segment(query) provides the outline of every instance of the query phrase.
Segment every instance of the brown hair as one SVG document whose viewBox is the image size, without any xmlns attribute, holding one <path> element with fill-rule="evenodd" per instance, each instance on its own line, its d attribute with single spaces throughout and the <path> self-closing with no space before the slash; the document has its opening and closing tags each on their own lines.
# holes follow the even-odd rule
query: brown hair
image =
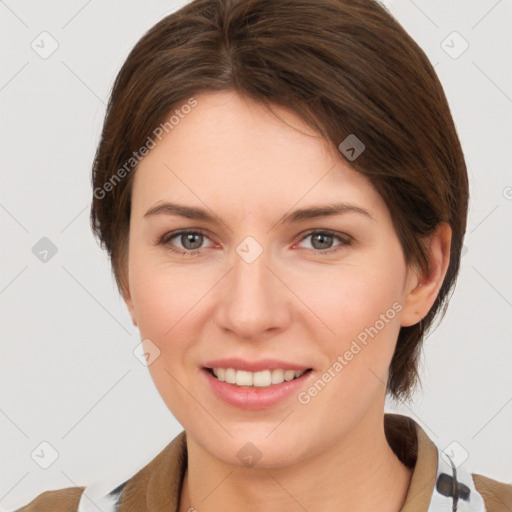
<svg viewBox="0 0 512 512">
<path fill-rule="evenodd" d="M 429 270 L 422 240 L 442 221 L 449 223 L 453 232 L 449 267 L 436 301 L 421 323 L 401 328 L 389 372 L 387 392 L 395 398 L 409 398 L 418 379 L 417 363 L 424 333 L 439 312 L 444 313 L 459 270 L 461 248 L 466 226 L 468 195 L 467 173 L 461 148 L 443 89 L 427 57 L 401 26 L 381 5 L 371 0 L 196 0 L 159 22 L 144 35 L 129 54 L 113 85 L 101 138 L 94 161 L 92 178 L 94 193 L 91 211 L 91 224 L 94 232 L 111 257 L 113 272 L 121 294 L 127 289 L 127 256 L 132 182 L 140 149 L 149 142 L 157 127 L 165 122 L 171 111 L 195 94 L 208 91 L 233 90 L 270 108 L 274 104 L 289 108 L 336 148 L 351 133 L 365 144 L 365 150 L 357 159 L 348 162 L 354 169 L 369 178 L 388 206 L 407 262 Z"/>
</svg>

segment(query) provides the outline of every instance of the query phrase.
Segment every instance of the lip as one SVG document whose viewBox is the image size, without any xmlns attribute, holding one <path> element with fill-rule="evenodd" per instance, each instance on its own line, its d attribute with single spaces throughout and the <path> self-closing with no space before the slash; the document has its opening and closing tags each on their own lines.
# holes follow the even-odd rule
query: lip
<svg viewBox="0 0 512 512">
<path fill-rule="evenodd" d="M 263 388 L 237 386 L 226 382 L 220 381 L 214 376 L 205 367 L 200 370 L 214 394 L 224 402 L 239 409 L 252 410 L 257 410 L 268 409 L 281 403 L 293 396 L 297 396 L 298 393 L 307 386 L 307 382 L 312 378 L 314 371 L 310 371 L 293 380 Z M 267 365 L 264 369 L 270 369 Z M 275 367 L 286 369 L 281 366 Z M 290 366 L 288 369 L 295 369 Z M 218 367 L 224 367 L 222 364 Z M 256 366 L 252 363 L 252 367 Z"/>
<path fill-rule="evenodd" d="M 225 359 L 220 359 L 209 361 L 204 363 L 204 367 L 211 368 L 232 368 L 236 370 L 241 370 L 255 372 L 266 370 L 282 369 L 287 370 L 297 370 L 304 371 L 311 368 L 311 367 L 273 359 L 265 359 L 257 361 L 250 361 L 239 358 L 229 358 Z"/>
</svg>

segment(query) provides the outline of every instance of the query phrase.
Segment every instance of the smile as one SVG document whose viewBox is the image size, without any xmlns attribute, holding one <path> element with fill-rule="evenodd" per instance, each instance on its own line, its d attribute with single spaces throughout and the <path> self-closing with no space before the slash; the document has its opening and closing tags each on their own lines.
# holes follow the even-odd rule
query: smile
<svg viewBox="0 0 512 512">
<path fill-rule="evenodd" d="M 309 370 L 300 370 L 270 369 L 254 372 L 242 370 L 237 370 L 233 368 L 223 368 L 217 367 L 206 369 L 220 381 L 242 387 L 257 387 L 262 388 L 269 387 L 280 384 L 286 381 L 290 381 L 300 377 Z"/>
</svg>

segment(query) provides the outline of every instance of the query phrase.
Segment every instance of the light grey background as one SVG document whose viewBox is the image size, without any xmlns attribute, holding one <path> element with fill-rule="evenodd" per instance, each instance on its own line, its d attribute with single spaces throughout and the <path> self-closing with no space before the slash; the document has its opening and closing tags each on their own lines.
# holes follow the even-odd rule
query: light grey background
<svg viewBox="0 0 512 512">
<path fill-rule="evenodd" d="M 1 249 L 0 281 L 1 333 L 1 433 L 0 508 L 5 511 L 23 505 L 44 490 L 88 484 L 101 478 L 120 483 L 154 457 L 181 429 L 160 398 L 147 370 L 132 353 L 140 340 L 111 278 L 109 263 L 91 235 L 88 218 L 91 196 L 90 169 L 111 85 L 128 52 L 149 27 L 186 2 L 158 1 L 53 0 L 45 2 L 0 0 L 2 65 L 0 74 L 2 187 L 0 193 Z M 512 270 L 512 195 L 511 154 L 512 94 L 510 25 L 512 9 L 510 0 L 453 1 L 397 0 L 385 3 L 430 57 L 446 90 L 469 166 L 471 200 L 466 247 L 459 282 L 444 321 L 426 342 L 422 367 L 423 392 L 418 392 L 413 404 L 389 404 L 388 409 L 412 416 L 440 448 L 450 447 L 457 457 L 468 457 L 465 463 L 470 470 L 512 483 Z M 32 247 L 45 236 L 57 247 L 57 253 L 44 263 L 33 254 Z M 47 470 L 40 467 L 53 453 L 44 441 L 56 449 L 58 457 Z M 55 52 L 44 59 L 39 53 L 51 50 L 52 38 L 59 44 Z"/>
</svg>

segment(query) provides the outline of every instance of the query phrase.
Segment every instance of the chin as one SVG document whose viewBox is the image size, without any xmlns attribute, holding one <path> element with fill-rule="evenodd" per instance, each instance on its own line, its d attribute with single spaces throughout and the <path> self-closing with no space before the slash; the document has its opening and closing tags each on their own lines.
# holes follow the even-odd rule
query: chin
<svg viewBox="0 0 512 512">
<path fill-rule="evenodd" d="M 249 429 L 239 435 L 233 434 L 233 438 L 225 435 L 213 439 L 209 437 L 200 443 L 204 449 L 217 459 L 227 464 L 243 468 L 275 468 L 286 467 L 299 461 L 304 455 L 305 446 L 303 437 L 297 439 L 289 435 L 289 429 L 284 439 L 272 433 L 268 435 L 272 430 L 266 427 Z"/>
</svg>

